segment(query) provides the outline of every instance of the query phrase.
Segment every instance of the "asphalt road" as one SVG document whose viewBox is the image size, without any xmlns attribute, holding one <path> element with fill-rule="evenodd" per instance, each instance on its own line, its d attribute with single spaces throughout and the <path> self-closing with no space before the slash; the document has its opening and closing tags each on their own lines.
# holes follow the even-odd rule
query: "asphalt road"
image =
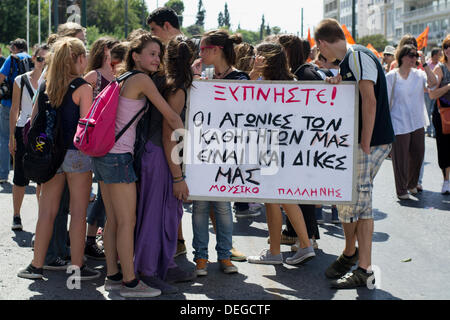
<svg viewBox="0 0 450 320">
<path fill-rule="evenodd" d="M 424 190 L 415 201 L 408 202 L 396 200 L 391 160 L 385 160 L 375 180 L 373 203 L 375 219 L 375 230 L 373 238 L 373 257 L 379 288 L 372 290 L 366 288 L 338 291 L 329 289 L 328 282 L 323 272 L 340 254 L 345 243 L 341 226 L 328 223 L 320 226 L 320 239 L 316 258 L 299 267 L 284 265 L 278 266 L 256 265 L 245 262 L 235 263 L 239 270 L 238 274 L 226 275 L 221 272 L 216 261 L 215 238 L 211 229 L 209 274 L 192 282 L 177 285 L 180 293 L 162 296 L 152 299 L 183 300 L 203 300 L 216 299 L 239 300 L 243 299 L 264 300 L 304 299 L 309 300 L 345 300 L 450 299 L 450 251 L 448 247 L 450 240 L 450 196 L 440 195 L 442 176 L 437 163 L 435 139 L 426 138 L 425 172 L 423 182 Z M 88 260 L 89 265 L 102 271 L 103 276 L 99 279 L 82 283 L 81 290 L 69 290 L 66 286 L 67 274 L 63 272 L 45 271 L 46 281 L 34 281 L 18 278 L 16 274 L 20 268 L 25 267 L 32 259 L 31 241 L 37 218 L 37 207 L 34 184 L 27 189 L 22 212 L 23 232 L 11 232 L 12 212 L 11 184 L 1 184 L 0 189 L 0 207 L 3 222 L 0 227 L 0 300 L 51 300 L 55 299 L 98 300 L 123 300 L 117 293 L 108 293 L 104 291 L 105 264 Z M 268 231 L 264 214 L 252 219 L 234 219 L 234 246 L 248 255 L 254 255 L 267 246 Z M 187 241 L 188 253 L 177 258 L 176 262 L 185 269 L 193 269 L 191 214 L 186 211 L 183 220 L 184 235 Z M 290 246 L 282 246 L 284 258 L 290 255 Z M 330 215 L 324 215 L 328 220 Z"/>
</svg>

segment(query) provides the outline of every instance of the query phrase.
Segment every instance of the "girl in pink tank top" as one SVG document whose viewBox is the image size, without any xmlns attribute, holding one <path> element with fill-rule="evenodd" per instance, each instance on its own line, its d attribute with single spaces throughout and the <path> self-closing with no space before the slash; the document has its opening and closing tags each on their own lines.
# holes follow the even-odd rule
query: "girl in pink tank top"
<svg viewBox="0 0 450 320">
<path fill-rule="evenodd" d="M 134 252 L 134 234 L 136 215 L 136 183 L 137 178 L 133 168 L 133 151 L 137 121 L 135 121 L 122 137 L 118 140 L 112 150 L 105 157 L 93 158 L 94 171 L 99 182 L 105 206 L 107 219 L 104 232 L 104 243 L 107 267 L 107 276 L 105 282 L 105 291 L 120 288 L 120 294 L 125 297 L 152 297 L 162 294 L 160 290 L 149 287 L 144 282 L 137 280 L 134 270 L 133 256 Z M 149 33 L 145 33 L 131 40 L 126 60 L 126 71 L 136 70 L 141 72 L 130 77 L 123 83 L 120 97 L 115 131 L 118 133 L 134 116 L 145 103 L 147 97 L 161 113 L 171 128 L 177 129 L 183 128 L 183 123 L 180 117 L 167 103 L 159 93 L 149 74 L 155 72 L 159 69 L 163 50 L 163 45 L 157 38 L 153 38 Z M 121 272 L 119 270 L 117 264 L 118 256 L 120 256 Z"/>
</svg>

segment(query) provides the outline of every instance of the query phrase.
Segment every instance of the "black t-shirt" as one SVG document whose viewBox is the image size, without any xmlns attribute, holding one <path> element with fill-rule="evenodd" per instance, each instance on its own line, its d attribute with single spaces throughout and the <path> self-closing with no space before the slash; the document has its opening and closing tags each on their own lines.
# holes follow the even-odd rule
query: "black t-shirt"
<svg viewBox="0 0 450 320">
<path fill-rule="evenodd" d="M 376 110 L 374 127 L 370 146 L 375 146 L 389 144 L 394 141 L 394 133 L 390 114 L 386 80 L 384 72 L 382 67 L 376 56 L 368 49 L 359 45 L 355 45 L 348 50 L 346 55 L 340 65 L 340 71 L 343 81 L 352 81 L 363 80 L 369 80 L 374 81 L 375 73 L 377 77 L 374 86 L 376 101 Z M 362 99 L 359 93 L 359 125 L 358 142 L 360 143 L 361 139 L 362 119 Z M 355 75 L 350 66 L 357 68 L 358 75 Z"/>
<path fill-rule="evenodd" d="M 225 77 L 224 76 L 223 80 L 250 80 L 250 78 L 248 74 L 242 71 L 236 70 L 234 70 Z"/>
</svg>

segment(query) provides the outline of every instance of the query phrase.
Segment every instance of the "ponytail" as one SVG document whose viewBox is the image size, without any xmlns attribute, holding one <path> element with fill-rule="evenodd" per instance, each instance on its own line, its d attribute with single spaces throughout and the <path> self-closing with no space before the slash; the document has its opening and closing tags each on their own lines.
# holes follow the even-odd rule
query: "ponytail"
<svg viewBox="0 0 450 320">
<path fill-rule="evenodd" d="M 181 88 L 187 89 L 191 87 L 193 80 L 193 76 L 191 66 L 195 57 L 194 53 L 195 51 L 195 46 L 193 42 L 183 36 L 179 36 L 170 41 L 167 46 L 167 51 L 165 57 L 167 84 L 168 94 L 172 93 Z"/>
<path fill-rule="evenodd" d="M 214 30 L 206 33 L 203 38 L 208 45 L 213 45 L 221 47 L 223 51 L 225 59 L 229 65 L 234 65 L 236 61 L 236 55 L 234 49 L 234 45 L 242 43 L 242 37 L 240 34 L 236 34 L 230 35 L 227 30 L 223 29 L 218 30 Z"/>
</svg>

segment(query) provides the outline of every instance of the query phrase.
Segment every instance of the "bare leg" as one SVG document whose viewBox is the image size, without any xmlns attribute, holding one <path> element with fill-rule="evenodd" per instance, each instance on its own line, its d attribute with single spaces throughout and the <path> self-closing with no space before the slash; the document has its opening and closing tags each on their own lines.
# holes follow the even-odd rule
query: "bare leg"
<svg viewBox="0 0 450 320">
<path fill-rule="evenodd" d="M 356 234 L 358 239 L 359 255 L 359 266 L 367 270 L 371 264 L 372 239 L 373 235 L 374 227 L 374 219 L 362 219 L 357 222 Z"/>
<path fill-rule="evenodd" d="M 52 236 L 54 223 L 55 218 L 58 212 L 62 193 L 64 188 L 65 180 L 65 174 L 56 174 L 51 180 L 43 184 L 42 185 L 42 193 L 39 204 L 39 209 L 38 220 L 36 226 L 34 249 L 34 257 L 32 263 L 34 267 L 41 268 L 43 267 L 50 240 Z"/>
<path fill-rule="evenodd" d="M 120 184 L 108 184 L 107 187 L 109 194 L 109 200 L 111 202 L 116 221 L 116 240 L 117 252 L 120 258 L 123 275 L 123 281 L 128 282 L 134 280 L 135 278 L 133 258 L 134 254 L 134 232 L 136 221 L 136 187 L 135 183 L 126 184 L 122 183 Z"/>
<path fill-rule="evenodd" d="M 276 255 L 280 254 L 281 239 L 282 223 L 282 216 L 280 206 L 279 204 L 272 204 L 266 203 L 266 215 L 267 223 L 269 231 L 270 243 L 270 251 L 272 255 Z"/>
<path fill-rule="evenodd" d="M 23 201 L 25 193 L 25 187 L 14 185 L 13 186 L 12 190 L 13 202 L 13 212 L 14 216 L 20 216 L 21 208 Z"/>
<path fill-rule="evenodd" d="M 116 274 L 119 272 L 117 262 L 118 259 L 116 242 L 117 243 L 116 233 L 117 229 L 117 225 L 115 217 L 114 209 L 110 200 L 109 190 L 103 181 L 99 181 L 100 186 L 103 200 L 105 205 L 106 219 L 103 236 L 103 242 L 107 268 L 107 276 L 111 276 Z"/>
<path fill-rule="evenodd" d="M 356 248 L 356 244 L 357 234 L 356 235 L 357 222 L 353 222 L 355 223 L 342 223 L 343 228 L 344 232 L 346 245 L 343 253 L 347 256 L 353 256 L 355 252 Z"/>
<path fill-rule="evenodd" d="M 308 234 L 306 226 L 301 209 L 298 205 L 294 204 L 283 204 L 283 207 L 293 227 L 296 232 L 299 239 L 301 248 L 306 248 L 311 246 L 308 236 Z"/>
<path fill-rule="evenodd" d="M 83 266 L 83 258 L 85 245 L 86 231 L 86 214 L 89 202 L 91 185 L 92 183 L 92 172 L 79 173 L 66 173 L 70 194 L 70 212 L 71 216 L 70 223 L 69 232 L 71 247 L 71 254 L 72 264 L 80 267 Z"/>
</svg>

